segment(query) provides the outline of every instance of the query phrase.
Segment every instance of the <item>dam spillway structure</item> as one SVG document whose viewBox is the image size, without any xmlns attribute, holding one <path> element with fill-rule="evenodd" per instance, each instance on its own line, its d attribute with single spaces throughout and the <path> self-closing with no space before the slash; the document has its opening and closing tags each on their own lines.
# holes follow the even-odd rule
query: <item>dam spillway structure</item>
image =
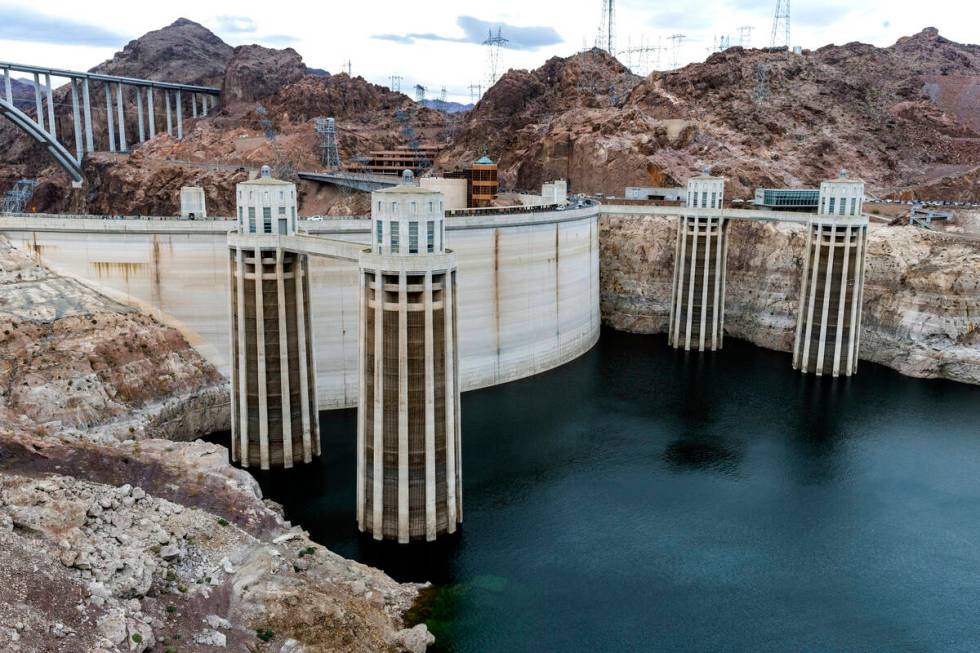
<svg viewBox="0 0 980 653">
<path fill-rule="evenodd" d="M 684 215 L 679 216 L 677 237 L 675 244 L 675 259 L 669 327 L 669 343 L 675 348 L 715 351 L 722 348 L 724 332 L 725 276 L 727 256 L 727 225 L 722 213 L 724 190 L 724 178 L 710 176 L 706 173 L 689 180 L 686 201 L 687 208 L 718 210 L 718 216 Z"/>
<path fill-rule="evenodd" d="M 457 319 L 456 255 L 445 248 L 444 208 L 442 194 L 417 186 L 408 170 L 401 185 L 372 192 L 371 248 L 362 254 L 359 263 L 360 295 L 360 380 L 357 437 L 357 519 L 359 531 L 370 533 L 375 540 L 430 541 L 455 532 L 462 520 L 460 408 Z"/>
<path fill-rule="evenodd" d="M 847 376 L 856 374 L 858 363 L 868 221 L 863 215 L 864 183 L 860 180 L 847 178 L 843 170 L 839 178 L 821 183 L 817 216 L 813 218 L 808 226 L 805 260 L 802 275 L 798 315 L 793 354 L 793 367 L 805 374 Z"/>
<path fill-rule="evenodd" d="M 296 233 L 296 190 L 294 184 L 272 178 L 268 166 L 263 166 L 260 178 L 236 185 L 238 237 L 229 245 L 230 315 L 232 386 L 231 399 L 232 431 L 231 458 L 245 467 L 289 468 L 298 463 L 307 463 L 320 454 L 315 363 L 310 309 L 309 264 L 306 253 L 288 250 L 277 244 L 270 247 L 265 235 L 289 236 Z"/>
</svg>

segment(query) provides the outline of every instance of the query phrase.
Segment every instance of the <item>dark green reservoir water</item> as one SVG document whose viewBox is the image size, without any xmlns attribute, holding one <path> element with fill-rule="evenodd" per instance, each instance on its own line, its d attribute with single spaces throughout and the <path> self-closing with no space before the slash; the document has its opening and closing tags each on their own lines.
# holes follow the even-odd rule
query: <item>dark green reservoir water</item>
<svg viewBox="0 0 980 653">
<path fill-rule="evenodd" d="M 416 614 L 437 635 L 437 651 L 517 651 L 972 652 L 980 651 L 980 388 L 951 383 L 910 379 L 862 361 L 858 376 L 847 380 L 806 378 L 791 370 L 790 357 L 729 339 L 721 353 L 702 355 L 669 350 L 665 337 L 634 336 L 604 330 L 599 346 L 573 364 L 526 380 L 463 395 L 464 525 L 459 537 L 432 545 L 380 545 L 358 535 L 355 525 L 355 411 L 321 413 L 324 457 L 314 465 L 285 472 L 256 474 L 268 496 L 286 505 L 287 516 L 335 552 L 385 569 L 397 579 L 435 582 Z"/>
</svg>

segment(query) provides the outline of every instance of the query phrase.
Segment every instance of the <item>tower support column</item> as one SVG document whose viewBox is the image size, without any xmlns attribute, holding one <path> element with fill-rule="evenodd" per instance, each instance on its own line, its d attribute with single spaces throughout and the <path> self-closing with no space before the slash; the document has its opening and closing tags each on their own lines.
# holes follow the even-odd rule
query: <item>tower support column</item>
<svg viewBox="0 0 980 653">
<path fill-rule="evenodd" d="M 861 295 L 863 287 L 864 250 L 866 246 L 867 224 L 833 223 L 818 221 L 809 226 L 807 248 L 801 280 L 801 289 L 793 365 L 799 371 L 818 375 L 849 376 L 856 372 L 861 310 Z"/>
<path fill-rule="evenodd" d="M 309 307 L 309 290 L 306 280 L 306 255 L 280 249 L 254 249 L 231 247 L 229 268 L 234 307 L 231 312 L 233 363 L 233 433 L 239 440 L 233 447 L 233 459 L 246 466 L 291 468 L 298 463 L 310 462 L 319 452 L 314 373 L 311 367 L 313 356 Z"/>
<path fill-rule="evenodd" d="M 442 194 L 417 188 L 408 174 L 404 185 L 375 192 L 372 197 L 372 246 L 362 254 L 359 262 L 360 314 L 359 349 L 361 371 L 357 439 L 357 518 L 359 531 L 369 533 L 375 539 L 401 542 L 430 541 L 457 531 L 462 518 L 461 492 L 457 324 L 456 261 L 454 253 L 444 250 L 440 237 L 444 215 Z"/>
<path fill-rule="evenodd" d="M 721 217 L 684 217 L 679 218 L 677 240 L 675 246 L 675 258 L 670 319 L 669 340 L 671 346 L 687 350 L 714 351 L 722 348 L 724 327 L 724 283 L 727 254 L 727 222 Z"/>
</svg>

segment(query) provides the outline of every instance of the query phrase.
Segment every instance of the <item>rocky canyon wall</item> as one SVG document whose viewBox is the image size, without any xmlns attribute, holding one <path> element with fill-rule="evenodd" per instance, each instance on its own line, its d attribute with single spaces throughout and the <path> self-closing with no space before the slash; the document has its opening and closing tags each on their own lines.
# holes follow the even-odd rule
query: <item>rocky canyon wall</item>
<svg viewBox="0 0 980 653">
<path fill-rule="evenodd" d="M 980 240 L 940 234 L 913 227 L 889 227 L 872 225 L 869 236 L 860 357 L 915 377 L 948 379 L 980 385 Z M 803 226 L 735 221 L 730 225 L 725 326 L 726 334 L 774 350 L 791 351 L 794 340 L 800 280 L 806 235 Z M 676 220 L 650 216 L 604 215 L 600 221 L 600 279 L 602 320 L 613 328 L 636 333 L 666 333 L 670 306 Z"/>
<path fill-rule="evenodd" d="M 0 587 L 0 650 L 25 653 L 36 651 L 111 653 L 157 651 L 200 653 L 218 650 L 311 653 L 326 651 L 423 651 L 434 640 L 423 625 L 403 629 L 402 617 L 417 596 L 418 585 L 397 583 L 382 572 L 341 557 L 310 540 L 305 532 L 289 523 L 275 504 L 263 499 L 255 478 L 229 464 L 227 449 L 199 441 L 183 442 L 228 425 L 228 393 L 225 379 L 179 332 L 51 271 L 0 236 Z"/>
</svg>

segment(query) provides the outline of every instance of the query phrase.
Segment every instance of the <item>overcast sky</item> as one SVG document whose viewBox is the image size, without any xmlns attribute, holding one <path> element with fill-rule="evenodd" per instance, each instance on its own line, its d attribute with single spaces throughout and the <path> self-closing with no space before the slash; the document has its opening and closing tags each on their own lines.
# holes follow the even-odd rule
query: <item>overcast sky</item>
<svg viewBox="0 0 980 653">
<path fill-rule="evenodd" d="M 602 0 L 497 0 L 490 2 L 451 0 L 317 2 L 198 0 L 169 0 L 165 2 L 46 0 L 42 3 L 0 0 L 0 60 L 85 70 L 110 57 L 132 39 L 184 17 L 203 24 L 233 46 L 250 43 L 297 49 L 308 65 L 337 73 L 349 59 L 354 74 L 387 86 L 391 75 L 403 76 L 402 90 L 412 95 L 415 83 L 426 85 L 432 98 L 446 85 L 450 99 L 468 101 L 470 84 L 487 84 L 488 49 L 480 44 L 491 27 L 510 41 L 500 55 L 500 69 L 536 67 L 553 55 L 566 56 L 594 44 L 601 14 Z M 968 0 L 849 0 L 793 0 L 792 43 L 809 48 L 858 40 L 884 47 L 927 26 L 936 26 L 944 36 L 960 42 L 977 42 L 980 34 L 980 2 Z M 702 0 L 698 3 L 620 0 L 616 3 L 617 51 L 644 43 L 665 45 L 660 68 L 668 68 L 674 57 L 667 37 L 678 33 L 688 37 L 678 51 L 680 64 L 705 59 L 717 38 L 729 34 L 733 45 L 738 42 L 738 26 L 753 26 L 752 46 L 769 45 L 776 0 Z"/>
</svg>

